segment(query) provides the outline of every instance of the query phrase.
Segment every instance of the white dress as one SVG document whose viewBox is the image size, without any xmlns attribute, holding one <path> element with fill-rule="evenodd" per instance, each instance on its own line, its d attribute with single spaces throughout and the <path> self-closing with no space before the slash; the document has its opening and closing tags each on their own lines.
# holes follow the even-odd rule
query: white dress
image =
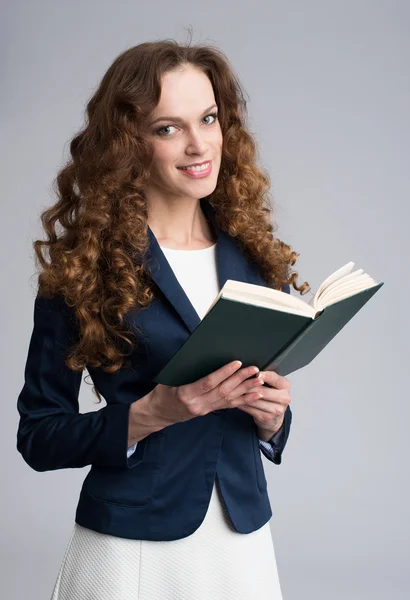
<svg viewBox="0 0 410 600">
<path fill-rule="evenodd" d="M 257 530 L 247 534 L 238 533 L 232 526 L 219 495 L 219 488 L 215 482 L 208 510 L 204 520 L 198 529 L 188 537 L 170 541 L 135 540 L 102 534 L 75 524 L 55 585 L 51 600 L 268 600 L 282 600 L 275 555 L 269 523 Z"/>
<path fill-rule="evenodd" d="M 220 495 L 220 488 L 215 480 L 207 513 L 199 528 L 187 537 L 169 541 L 136 540 L 107 535 L 75 524 L 55 584 L 51 600 L 263 600 L 282 600 L 275 554 L 269 522 L 254 532 L 243 534 L 236 531 L 230 520 Z M 161 248 L 201 319 L 218 292 L 215 262 L 215 245 L 201 250 L 189 251 Z"/>
</svg>

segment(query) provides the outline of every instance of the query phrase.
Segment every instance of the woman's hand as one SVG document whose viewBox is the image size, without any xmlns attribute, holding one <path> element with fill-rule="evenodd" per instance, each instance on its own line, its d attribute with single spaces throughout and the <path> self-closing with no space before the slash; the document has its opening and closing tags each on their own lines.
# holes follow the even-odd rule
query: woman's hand
<svg viewBox="0 0 410 600">
<path fill-rule="evenodd" d="M 152 418 L 163 427 L 179 422 L 183 422 L 192 418 L 205 415 L 215 410 L 238 407 L 248 402 L 254 404 L 257 399 L 261 384 L 258 385 L 253 377 L 258 370 L 256 366 L 241 368 L 239 362 L 235 361 L 224 366 L 202 378 L 192 383 L 176 387 L 159 384 L 148 393 L 148 401 Z"/>
<path fill-rule="evenodd" d="M 244 404 L 238 406 L 239 409 L 252 415 L 260 433 L 266 432 L 266 438 L 268 439 L 281 428 L 284 418 L 284 414 L 291 401 L 290 392 L 291 383 L 287 378 L 279 375 L 273 371 L 260 372 L 253 380 L 260 385 L 248 391 L 257 391 L 264 394 L 262 398 L 250 399 Z M 262 389 L 259 386 L 264 383 L 268 384 Z"/>
</svg>

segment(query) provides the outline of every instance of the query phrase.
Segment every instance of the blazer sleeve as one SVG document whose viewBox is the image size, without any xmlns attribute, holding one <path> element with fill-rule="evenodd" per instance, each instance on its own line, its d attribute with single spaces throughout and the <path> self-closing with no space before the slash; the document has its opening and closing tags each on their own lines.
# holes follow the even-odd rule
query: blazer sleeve
<svg viewBox="0 0 410 600">
<path fill-rule="evenodd" d="M 73 311 L 66 303 L 62 295 L 57 295 L 50 299 L 37 296 L 34 303 L 34 323 L 24 373 L 24 385 L 18 397 L 17 408 L 20 416 L 17 434 L 17 449 L 27 464 L 37 471 L 43 471 L 70 468 L 79 468 L 90 465 L 121 467 L 130 468 L 134 464 L 127 458 L 129 403 L 110 404 L 95 412 L 79 413 L 79 392 L 83 373 L 73 371 L 66 366 L 65 361 L 69 348 L 77 341 L 77 330 Z"/>
<path fill-rule="evenodd" d="M 292 414 L 289 404 L 284 412 L 284 421 L 282 427 L 269 442 L 263 442 L 259 440 L 259 446 L 262 453 L 272 462 L 278 465 L 280 465 L 282 461 L 282 454 L 286 445 L 290 430 L 292 418 Z M 272 448 L 265 448 L 268 443 Z"/>
</svg>

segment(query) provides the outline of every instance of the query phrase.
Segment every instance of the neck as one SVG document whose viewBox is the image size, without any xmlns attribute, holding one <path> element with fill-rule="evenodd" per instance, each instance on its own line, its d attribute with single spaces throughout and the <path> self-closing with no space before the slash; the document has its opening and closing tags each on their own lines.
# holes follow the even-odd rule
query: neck
<svg viewBox="0 0 410 600">
<path fill-rule="evenodd" d="M 152 202 L 148 204 L 148 225 L 153 232 L 159 244 L 170 247 L 174 247 L 184 249 L 197 249 L 211 245 L 216 241 L 211 227 L 206 218 L 201 208 L 199 200 L 190 200 L 186 202 Z"/>
</svg>

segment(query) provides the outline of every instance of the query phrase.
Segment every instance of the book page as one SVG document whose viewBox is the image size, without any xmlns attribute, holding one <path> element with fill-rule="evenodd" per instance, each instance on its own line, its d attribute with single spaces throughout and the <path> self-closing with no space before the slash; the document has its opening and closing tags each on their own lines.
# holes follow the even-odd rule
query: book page
<svg viewBox="0 0 410 600">
<path fill-rule="evenodd" d="M 222 291 L 223 296 L 234 300 L 247 301 L 256 305 L 261 305 L 266 302 L 273 308 L 284 309 L 294 313 L 313 317 L 315 311 L 306 302 L 283 291 L 261 286 L 254 284 L 246 283 L 228 279 L 225 284 Z"/>
<path fill-rule="evenodd" d="M 293 314 L 301 316 L 314 317 L 314 312 L 306 303 L 307 310 L 301 310 L 298 306 L 298 308 L 287 306 L 283 304 L 273 302 L 264 298 L 253 295 L 251 297 L 248 295 L 235 292 L 235 297 L 231 297 L 227 294 L 222 294 L 223 298 L 255 306 L 267 308 L 273 310 L 277 310 L 289 314 Z"/>
<path fill-rule="evenodd" d="M 345 265 L 337 270 L 324 280 L 318 289 L 316 293 L 308 304 L 316 309 L 318 306 L 318 300 L 319 296 L 323 293 L 328 286 L 342 277 L 350 273 L 354 266 L 354 262 L 351 261 Z"/>
<path fill-rule="evenodd" d="M 326 287 L 320 294 L 318 300 L 323 306 L 324 302 L 324 299 L 329 292 L 333 293 L 333 291 L 351 283 L 354 285 L 358 280 L 359 277 L 368 277 L 368 275 L 363 272 L 363 269 L 359 269 L 347 275 L 346 275 L 326 286 Z"/>
<path fill-rule="evenodd" d="M 369 276 L 368 276 L 363 280 L 359 280 L 356 284 L 348 283 L 340 288 L 337 288 L 331 291 L 325 293 L 323 300 L 324 306 L 328 306 L 343 299 L 354 295 L 359 292 L 377 285 L 376 281 Z"/>
</svg>

